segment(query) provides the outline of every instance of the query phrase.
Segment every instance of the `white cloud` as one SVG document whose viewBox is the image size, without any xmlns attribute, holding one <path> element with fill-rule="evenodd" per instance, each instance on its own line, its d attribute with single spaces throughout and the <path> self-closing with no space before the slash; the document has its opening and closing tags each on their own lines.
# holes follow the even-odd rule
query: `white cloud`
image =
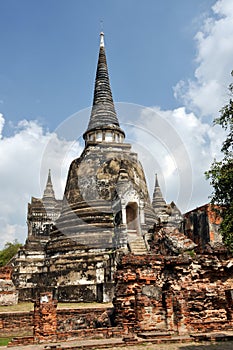
<svg viewBox="0 0 233 350">
<path fill-rule="evenodd" d="M 213 128 L 207 123 L 203 122 L 193 113 L 188 113 L 184 107 L 173 110 L 162 110 L 158 107 L 150 108 L 144 108 L 141 106 L 140 118 L 134 119 L 135 123 L 134 127 L 131 127 L 131 137 L 134 148 L 137 152 L 142 163 L 149 183 L 150 193 L 152 193 L 154 184 L 154 174 L 158 173 L 160 183 L 164 196 L 168 202 L 175 201 L 182 211 L 186 211 L 208 202 L 211 190 L 204 176 L 204 172 L 208 170 L 211 163 L 215 157 L 220 157 L 220 146 L 225 133 L 221 128 L 217 126 Z"/>
<path fill-rule="evenodd" d="M 180 99 L 184 103 L 185 107 L 179 108 L 173 111 L 167 111 L 155 110 L 164 118 L 171 123 L 175 130 L 181 137 L 189 155 L 190 160 L 192 167 L 193 190 L 190 205 L 192 207 L 200 205 L 208 200 L 208 196 L 211 192 L 211 189 L 204 177 L 204 171 L 208 170 L 214 158 L 221 158 L 220 148 L 225 136 L 224 131 L 219 127 L 215 127 L 202 120 L 210 120 L 202 118 L 207 115 L 213 119 L 219 115 L 219 111 L 223 105 L 227 103 L 229 99 L 228 92 L 228 86 L 232 79 L 230 73 L 233 68 L 232 60 L 233 54 L 233 2 L 228 0 L 218 0 L 212 8 L 212 15 L 205 19 L 202 27 L 195 36 L 195 40 L 197 51 L 195 60 L 197 65 L 193 79 L 186 81 L 182 80 L 177 83 L 174 89 L 175 97 Z M 165 174 L 168 193 L 173 193 L 169 185 L 174 186 L 174 180 L 167 178 Z M 187 113 L 187 111 L 193 111 L 193 113 Z"/>
<path fill-rule="evenodd" d="M 214 117 L 218 115 L 218 112 L 228 99 L 228 93 L 227 88 L 231 80 L 230 72 L 232 71 L 233 67 L 232 61 L 233 53 L 233 2 L 228 0 L 218 0 L 212 8 L 212 15 L 205 19 L 204 23 L 200 31 L 196 34 L 195 38 L 197 50 L 196 59 L 197 66 L 194 79 L 186 82 L 182 81 L 178 82 L 174 89 L 176 97 L 180 98 L 190 110 L 194 110 L 201 116 L 210 116 Z"/>
<path fill-rule="evenodd" d="M 20 242 L 24 242 L 25 239 L 26 225 L 13 224 L 9 224 L 5 218 L 1 218 L 0 216 L 0 223 L 1 243 L 1 248 L 3 247 L 6 242 L 12 242 L 16 239 Z"/>
<path fill-rule="evenodd" d="M 79 154 L 80 150 L 79 144 L 59 138 L 55 133 L 46 132 L 40 124 L 36 121 L 28 121 L 24 120 L 20 122 L 15 129 L 15 134 L 10 137 L 2 137 L 2 130 L 4 123 L 4 118 L 0 114 L 0 160 L 0 182 L 1 186 L 0 209 L 0 224 L 1 246 L 7 241 L 11 241 L 17 237 L 21 242 L 25 239 L 27 231 L 26 224 L 26 218 L 27 202 L 31 201 L 31 196 L 40 197 L 42 196 L 49 168 L 51 168 L 53 181 L 56 195 L 61 198 L 63 193 L 65 180 L 68 166 L 72 159 Z M 44 152 L 48 144 L 50 144 L 50 154 L 45 154 Z"/>
</svg>

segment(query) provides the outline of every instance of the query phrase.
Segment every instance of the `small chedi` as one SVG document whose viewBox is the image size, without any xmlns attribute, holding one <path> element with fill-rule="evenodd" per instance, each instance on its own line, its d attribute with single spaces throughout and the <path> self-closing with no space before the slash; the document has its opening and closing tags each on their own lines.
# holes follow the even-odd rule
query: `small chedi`
<svg viewBox="0 0 233 350">
<path fill-rule="evenodd" d="M 114 309 L 114 324 L 133 332 L 151 331 L 156 330 L 183 333 L 197 332 L 205 330 L 233 329 L 233 260 L 221 242 L 218 232 L 218 219 L 211 215 L 211 208 L 207 205 L 182 216 L 175 203 L 167 204 L 164 199 L 156 176 L 152 202 L 150 199 L 143 169 L 136 153 L 132 151 L 131 145 L 125 141 L 125 134 L 120 126 L 115 109 L 110 86 L 105 50 L 103 33 L 101 33 L 93 102 L 89 123 L 83 136 L 85 144 L 82 154 L 70 164 L 63 200 L 59 201 L 55 198 L 50 171 L 42 200 L 33 198 L 28 207 L 28 236 L 25 244 L 19 251 L 13 262 L 13 281 L 19 294 L 19 301 L 35 299 L 39 293 L 51 292 L 57 301 L 70 302 L 106 302 L 113 301 Z"/>
</svg>

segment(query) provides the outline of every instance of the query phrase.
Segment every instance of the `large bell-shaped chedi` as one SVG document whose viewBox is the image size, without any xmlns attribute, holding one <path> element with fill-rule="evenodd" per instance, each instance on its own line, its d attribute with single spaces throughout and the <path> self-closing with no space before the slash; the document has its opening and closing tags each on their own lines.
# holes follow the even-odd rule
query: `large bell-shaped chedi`
<svg viewBox="0 0 233 350">
<path fill-rule="evenodd" d="M 104 43 L 104 34 L 101 32 L 99 54 L 95 83 L 92 111 L 87 129 L 83 136 L 85 141 L 85 147 L 81 156 L 71 163 L 64 194 L 62 211 L 47 247 L 47 256 L 50 261 L 50 270 L 54 275 L 54 279 L 61 290 L 62 285 L 64 293 L 60 292 L 60 299 L 65 299 L 61 296 L 69 293 L 67 285 L 76 285 L 90 290 L 85 292 L 93 295 L 88 299 L 95 299 L 100 300 L 102 294 L 105 301 L 111 298 L 113 278 L 112 274 L 115 266 L 115 255 L 117 250 L 124 249 L 138 254 L 147 252 L 146 235 L 155 222 L 155 213 L 151 205 L 144 173 L 136 153 L 132 152 L 131 145 L 125 142 L 125 134 L 120 126 L 115 109 L 110 86 Z M 82 299 L 83 291 L 77 292 L 73 299 Z"/>
</svg>

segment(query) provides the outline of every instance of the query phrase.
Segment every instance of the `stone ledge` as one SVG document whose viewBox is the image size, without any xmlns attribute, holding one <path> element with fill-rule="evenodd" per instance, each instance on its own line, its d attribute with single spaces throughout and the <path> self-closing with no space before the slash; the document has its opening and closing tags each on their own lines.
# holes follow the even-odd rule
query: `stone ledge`
<svg viewBox="0 0 233 350">
<path fill-rule="evenodd" d="M 232 341 L 233 339 L 233 332 L 228 334 L 226 333 L 205 333 L 195 334 L 191 334 L 190 337 L 194 339 L 194 341 L 198 342 L 203 341 Z"/>
<path fill-rule="evenodd" d="M 139 338 L 148 339 L 162 337 L 171 337 L 171 333 L 170 332 L 156 331 L 145 331 L 147 332 L 142 332 L 137 334 L 137 335 Z"/>
</svg>

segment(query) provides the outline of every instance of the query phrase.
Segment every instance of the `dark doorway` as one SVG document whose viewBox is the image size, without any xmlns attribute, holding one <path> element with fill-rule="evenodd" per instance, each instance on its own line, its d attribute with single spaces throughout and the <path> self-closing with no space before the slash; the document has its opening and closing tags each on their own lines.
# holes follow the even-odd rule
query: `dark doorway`
<svg viewBox="0 0 233 350">
<path fill-rule="evenodd" d="M 129 203 L 126 207 L 126 216 L 127 228 L 129 232 L 135 233 L 139 233 L 139 224 L 138 211 L 138 207 L 137 203 Z"/>
<path fill-rule="evenodd" d="M 97 284 L 97 302 L 98 302 L 102 303 L 103 301 L 103 283 L 99 284 Z"/>
</svg>

